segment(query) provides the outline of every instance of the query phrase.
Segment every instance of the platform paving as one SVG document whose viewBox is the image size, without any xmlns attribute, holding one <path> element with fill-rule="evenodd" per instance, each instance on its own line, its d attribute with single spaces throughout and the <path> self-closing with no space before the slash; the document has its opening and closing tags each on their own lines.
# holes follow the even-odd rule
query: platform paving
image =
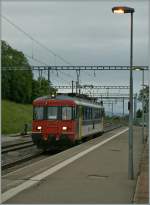
<svg viewBox="0 0 150 205">
<path fill-rule="evenodd" d="M 139 171 L 139 165 L 143 148 L 141 136 L 141 128 L 137 127 L 134 127 L 134 180 L 128 180 L 128 131 L 122 134 L 92 151 L 82 157 L 59 170 L 43 179 L 39 180 L 35 185 L 23 191 L 6 201 L 4 203 L 11 204 L 79 204 L 96 204 L 94 203 L 103 204 L 128 204 L 133 203 L 134 194 L 136 189 L 136 184 L 137 178 Z M 74 152 L 81 151 L 81 149 L 92 146 L 93 141 L 89 141 L 75 148 L 73 148 Z M 107 138 L 119 132 L 122 128 L 115 131 L 105 134 L 100 138 L 94 139 L 96 144 L 100 140 Z M 30 177 L 23 176 L 23 168 L 22 170 L 22 178 L 17 178 L 18 176 L 12 176 L 8 179 L 15 181 L 15 177 L 19 181 L 23 180 L 30 181 Z M 39 162 L 39 169 L 42 169 L 42 167 Z M 69 150 L 68 153 L 72 151 Z M 28 168 L 28 172 L 30 171 Z M 37 172 L 37 168 L 35 172 Z M 32 172 L 33 175 L 33 169 Z"/>
<path fill-rule="evenodd" d="M 141 158 L 139 169 L 139 175 L 137 179 L 136 191 L 135 192 L 134 199 L 134 203 L 137 204 L 149 204 L 149 144 L 147 143 L 144 144 L 143 152 Z"/>
</svg>

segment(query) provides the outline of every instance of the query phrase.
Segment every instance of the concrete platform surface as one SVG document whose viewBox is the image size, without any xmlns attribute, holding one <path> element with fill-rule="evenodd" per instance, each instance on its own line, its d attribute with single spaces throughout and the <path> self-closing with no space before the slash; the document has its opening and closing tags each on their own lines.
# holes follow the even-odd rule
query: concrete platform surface
<svg viewBox="0 0 150 205">
<path fill-rule="evenodd" d="M 136 190 L 134 197 L 134 203 L 139 204 L 149 204 L 149 144 L 147 143 L 145 143 L 143 150 L 142 156 L 140 161 L 139 174 L 137 181 Z"/>
<path fill-rule="evenodd" d="M 3 203 L 20 204 L 59 204 L 63 203 L 70 204 L 94 204 L 96 203 L 101 204 L 105 203 L 109 204 L 112 203 L 117 204 L 132 203 L 136 185 L 136 181 L 141 154 L 142 149 L 141 128 L 137 127 L 134 127 L 134 180 L 128 180 L 128 131 L 118 135 L 117 134 L 126 129 L 124 128 L 120 128 L 109 133 L 107 133 L 100 137 L 82 144 L 64 152 L 45 160 L 22 169 L 2 177 L 2 187 L 4 187 L 7 182 L 7 192 L 5 187 L 2 197 L 6 196 L 19 189 L 19 182 L 20 184 L 20 188 L 28 184 L 28 188 L 11 197 Z M 71 161 L 75 157 L 80 154 L 82 156 Z M 45 176 L 42 179 L 42 170 Z M 85 152 L 90 149 L 92 150 L 85 154 Z M 37 178 L 32 176 L 39 174 Z M 70 159 L 70 163 L 65 162 Z M 66 164 L 61 167 L 62 163 Z M 80 153 L 84 152 L 84 156 Z M 30 188 L 29 184 L 33 184 Z M 114 139 L 110 137 L 115 136 Z M 111 139 L 110 141 L 105 141 Z"/>
</svg>

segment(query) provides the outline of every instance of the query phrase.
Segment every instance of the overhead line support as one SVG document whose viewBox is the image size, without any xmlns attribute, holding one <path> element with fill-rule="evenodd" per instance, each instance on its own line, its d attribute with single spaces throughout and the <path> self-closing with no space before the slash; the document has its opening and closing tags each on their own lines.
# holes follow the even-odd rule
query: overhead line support
<svg viewBox="0 0 150 205">
<path fill-rule="evenodd" d="M 76 71 L 80 72 L 81 71 L 88 70 L 92 71 L 97 70 L 119 70 L 123 71 L 126 70 L 130 70 L 130 66 L 49 66 L 45 65 L 43 66 L 30 66 L 33 71 L 34 70 L 54 70 L 61 71 L 65 70 Z M 19 67 L 13 66 L 15 67 L 9 66 L 11 67 L 2 67 L 2 70 L 8 69 L 19 70 L 17 69 L 21 70 L 19 69 L 25 70 L 29 70 L 31 68 L 24 67 Z M 133 70 L 134 72 L 134 68 L 140 67 L 144 69 L 144 70 L 148 70 L 148 66 L 133 66 Z"/>
</svg>

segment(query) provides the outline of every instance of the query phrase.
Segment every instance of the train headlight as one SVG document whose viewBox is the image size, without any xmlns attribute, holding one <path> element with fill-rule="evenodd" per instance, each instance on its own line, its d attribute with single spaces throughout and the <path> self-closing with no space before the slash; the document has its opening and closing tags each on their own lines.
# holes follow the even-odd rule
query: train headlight
<svg viewBox="0 0 150 205">
<path fill-rule="evenodd" d="M 66 128 L 68 127 L 64 126 L 62 128 L 63 131 L 66 131 L 68 129 Z"/>
<path fill-rule="evenodd" d="M 42 126 L 37 126 L 37 130 L 41 130 L 42 128 Z"/>
</svg>

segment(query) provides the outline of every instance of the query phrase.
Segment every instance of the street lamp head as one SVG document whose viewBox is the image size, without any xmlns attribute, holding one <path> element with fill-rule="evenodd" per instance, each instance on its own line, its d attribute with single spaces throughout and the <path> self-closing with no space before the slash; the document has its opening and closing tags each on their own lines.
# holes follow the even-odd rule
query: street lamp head
<svg viewBox="0 0 150 205">
<path fill-rule="evenodd" d="M 133 13 L 134 12 L 134 8 L 122 6 L 115 6 L 117 7 L 113 7 L 112 10 L 113 13 L 121 14 L 126 13 Z"/>
<path fill-rule="evenodd" d="M 140 67 L 133 67 L 133 70 L 140 71 L 144 70 L 144 68 Z"/>
</svg>

